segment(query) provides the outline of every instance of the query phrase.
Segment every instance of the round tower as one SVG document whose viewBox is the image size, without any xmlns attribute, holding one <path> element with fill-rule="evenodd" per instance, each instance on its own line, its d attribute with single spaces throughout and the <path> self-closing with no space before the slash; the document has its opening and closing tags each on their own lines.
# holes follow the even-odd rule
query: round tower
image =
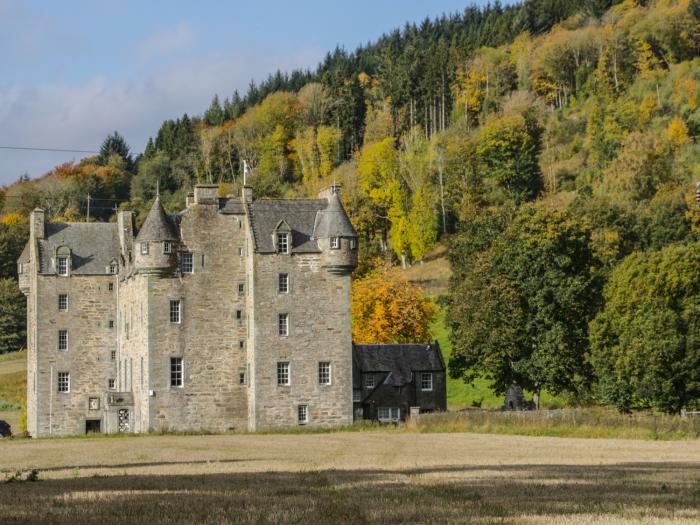
<svg viewBox="0 0 700 525">
<path fill-rule="evenodd" d="M 158 195 L 135 240 L 135 268 L 137 273 L 167 273 L 177 268 L 179 243 L 176 227 L 165 211 Z"/>
<path fill-rule="evenodd" d="M 319 247 L 322 251 L 322 265 L 332 274 L 347 274 L 353 271 L 357 265 L 358 236 L 343 207 L 336 188 L 328 198 L 328 204 L 325 209 L 318 213 L 314 230 L 314 236 Z"/>
</svg>

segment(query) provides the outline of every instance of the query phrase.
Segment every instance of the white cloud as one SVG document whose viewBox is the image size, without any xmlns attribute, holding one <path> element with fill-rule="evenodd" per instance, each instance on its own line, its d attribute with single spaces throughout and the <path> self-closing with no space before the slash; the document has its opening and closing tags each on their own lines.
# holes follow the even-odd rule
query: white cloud
<svg viewBox="0 0 700 525">
<path fill-rule="evenodd" d="M 164 29 L 141 42 L 140 49 L 142 56 L 146 59 L 150 59 L 169 54 L 187 47 L 193 43 L 195 39 L 195 33 L 191 27 L 186 22 L 176 26 Z"/>
<path fill-rule="evenodd" d="M 155 135 L 163 119 L 180 117 L 183 113 L 201 114 L 207 107 L 214 93 L 218 93 L 222 99 L 232 94 L 235 88 L 244 93 L 251 78 L 259 80 L 278 68 L 287 71 L 300 67 L 314 67 L 324 52 L 318 49 L 309 49 L 285 56 L 268 49 L 244 50 L 234 55 L 211 55 L 171 64 L 132 79 L 119 79 L 97 76 L 80 83 L 53 82 L 34 87 L 0 86 L 0 145 L 85 149 L 96 150 L 105 136 L 115 130 L 123 134 L 135 152 L 142 151 L 149 136 Z M 58 164 L 82 155 L 34 153 L 0 150 L 0 185 L 10 183 L 27 171 L 31 177 L 39 176 Z"/>
</svg>

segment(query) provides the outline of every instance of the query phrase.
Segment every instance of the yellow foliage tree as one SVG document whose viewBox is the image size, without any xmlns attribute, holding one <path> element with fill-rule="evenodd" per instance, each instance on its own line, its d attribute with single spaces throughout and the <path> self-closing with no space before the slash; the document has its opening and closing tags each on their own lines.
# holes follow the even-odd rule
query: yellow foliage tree
<svg viewBox="0 0 700 525">
<path fill-rule="evenodd" d="M 670 143 L 672 149 L 677 150 L 682 146 L 690 142 L 690 138 L 688 129 L 682 118 L 675 116 L 671 121 L 665 131 L 666 137 Z"/>
<path fill-rule="evenodd" d="M 352 306 L 353 321 L 352 326 L 353 339 L 356 343 L 379 344 L 418 342 L 426 342 L 432 339 L 430 325 L 437 318 L 438 308 L 424 293 L 421 288 L 412 285 L 397 273 L 386 267 L 381 267 L 379 270 L 353 283 Z"/>
</svg>

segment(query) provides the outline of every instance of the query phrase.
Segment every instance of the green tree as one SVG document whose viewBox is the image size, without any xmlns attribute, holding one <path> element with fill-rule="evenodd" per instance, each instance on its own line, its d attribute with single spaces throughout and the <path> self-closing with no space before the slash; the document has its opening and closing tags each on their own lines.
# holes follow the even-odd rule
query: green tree
<svg viewBox="0 0 700 525">
<path fill-rule="evenodd" d="M 700 398 L 700 271 L 700 243 L 671 245 L 658 252 L 631 254 L 614 271 L 604 291 L 605 307 L 591 323 L 591 361 L 598 379 L 597 394 L 602 401 L 624 411 L 637 407 L 651 407 L 668 412 L 677 412 Z"/>
<path fill-rule="evenodd" d="M 598 264 L 591 248 L 590 229 L 569 213 L 548 209 L 542 205 L 526 205 L 513 220 L 489 245 L 487 238 L 476 239 L 476 243 L 463 237 L 459 241 L 469 245 L 457 251 L 469 255 L 461 261 L 454 255 L 450 258 L 456 271 L 450 287 L 449 316 L 451 321 L 453 352 L 449 365 L 450 375 L 470 381 L 481 375 L 493 381 L 495 391 L 502 394 L 513 381 L 530 390 L 546 389 L 553 392 L 585 390 L 592 378 L 585 357 L 588 347 L 588 324 L 599 303 L 599 283 L 595 271 Z M 502 219 L 495 215 L 491 223 L 496 231 L 503 227 Z M 488 244 L 487 250 L 479 249 Z"/>
<path fill-rule="evenodd" d="M 23 293 L 19 290 L 17 280 L 4 278 L 0 280 L 0 354 L 19 350 L 26 345 L 26 299 Z"/>
<path fill-rule="evenodd" d="M 133 167 L 133 160 L 131 156 L 130 149 L 123 136 L 116 131 L 105 138 L 101 146 L 97 159 L 98 164 L 103 166 L 107 165 L 111 156 L 116 155 L 122 158 L 125 162 L 128 171 L 131 171 Z"/>
</svg>

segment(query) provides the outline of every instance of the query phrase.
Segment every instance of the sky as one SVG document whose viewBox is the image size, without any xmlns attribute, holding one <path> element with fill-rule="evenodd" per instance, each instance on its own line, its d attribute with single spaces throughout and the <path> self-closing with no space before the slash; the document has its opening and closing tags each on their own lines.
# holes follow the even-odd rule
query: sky
<svg viewBox="0 0 700 525">
<path fill-rule="evenodd" d="M 407 23 L 460 11 L 468 4 L 484 2 L 467 0 L 336 0 L 179 1 L 129 1 L 107 0 L 78 1 L 0 0 L 0 48 L 3 52 L 0 62 L 0 146 L 97 150 L 105 136 L 115 130 L 125 136 L 134 153 L 142 152 L 149 136 L 154 136 L 163 120 L 187 114 L 202 114 L 216 92 L 222 100 L 237 89 L 244 94 L 251 79 L 259 81 L 278 69 L 315 68 L 326 52 L 339 45 L 351 50 Z M 78 153 L 56 153 L 0 149 L 0 186 L 9 184 L 25 173 L 32 177 L 40 176 L 59 164 L 86 156 Z"/>
</svg>

